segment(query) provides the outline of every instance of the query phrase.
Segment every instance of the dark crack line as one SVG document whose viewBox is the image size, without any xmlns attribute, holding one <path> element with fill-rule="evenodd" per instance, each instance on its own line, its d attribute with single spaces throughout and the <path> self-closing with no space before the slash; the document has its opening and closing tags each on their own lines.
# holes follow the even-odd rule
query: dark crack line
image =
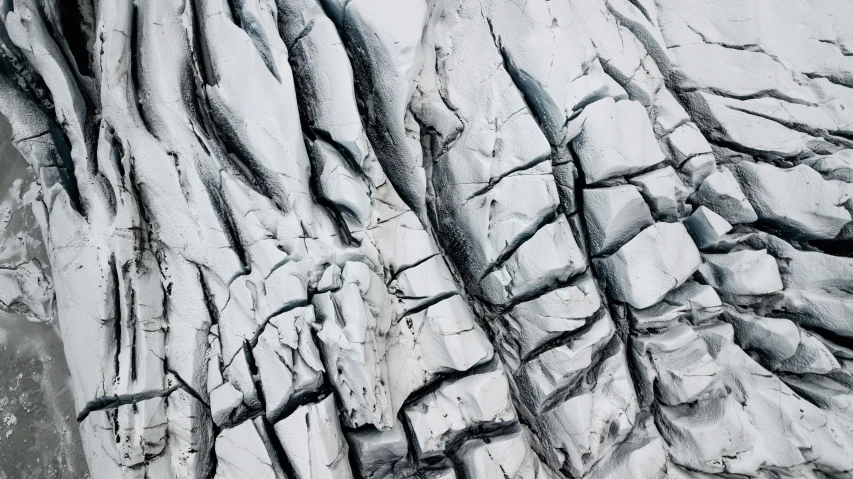
<svg viewBox="0 0 853 479">
<path fill-rule="evenodd" d="M 512 257 L 519 248 L 525 243 L 531 239 L 541 230 L 559 219 L 559 205 L 543 216 L 535 223 L 531 225 L 517 235 L 512 242 L 508 243 L 501 252 L 484 270 L 480 277 L 481 281 L 494 271 L 500 268 L 508 259 Z"/>
<path fill-rule="evenodd" d="M 505 304 L 501 305 L 494 315 L 487 319 L 491 320 L 500 315 L 507 313 L 520 304 L 537 300 L 541 297 L 560 289 L 578 285 L 585 277 L 589 270 L 589 268 L 582 270 L 564 280 L 557 280 L 546 284 L 523 295 L 517 296 L 511 301 Z"/>
<path fill-rule="evenodd" d="M 545 414 L 560 406 L 568 400 L 581 394 L 595 390 L 599 381 L 608 379 L 602 376 L 602 371 L 609 359 L 618 353 L 622 342 L 618 335 L 614 334 L 603 346 L 593 352 L 590 364 L 586 369 L 579 373 L 577 377 L 566 386 L 550 394 L 539 407 L 535 413 L 540 414 Z"/>
<path fill-rule="evenodd" d="M 260 337 L 263 333 L 270 322 L 272 318 L 284 313 L 300 307 L 306 306 L 311 302 L 306 300 L 298 299 L 290 302 L 273 312 L 265 319 L 263 321 L 250 339 L 245 339 L 245 342 L 251 350 L 252 349 L 257 346 Z M 222 368 L 223 371 L 229 367 L 238 354 L 244 351 L 241 347 L 229 360 Z"/>
<path fill-rule="evenodd" d="M 522 360 L 522 365 L 530 362 L 549 350 L 565 345 L 570 346 L 586 333 L 607 315 L 607 308 L 603 306 L 587 318 L 585 324 L 579 328 L 562 333 L 557 337 L 543 344 L 529 352 Z"/>
<path fill-rule="evenodd" d="M 505 172 L 498 176 L 490 178 L 486 186 L 476 191 L 467 197 L 466 200 L 467 201 L 487 193 L 499 184 L 504 179 L 520 172 L 531 170 L 543 162 L 549 161 L 551 156 L 550 153 L 542 156 L 522 165 L 515 167 Z"/>
<path fill-rule="evenodd" d="M 405 417 L 405 411 L 409 408 L 418 404 L 426 396 L 436 391 L 445 384 L 454 382 L 467 377 L 495 371 L 501 368 L 501 364 L 496 353 L 488 360 L 463 371 L 452 371 L 440 373 L 435 376 L 433 380 L 413 391 L 409 395 L 404 401 L 399 414 Z"/>
<path fill-rule="evenodd" d="M 840 135 L 832 135 L 829 131 L 821 129 L 817 129 L 801 123 L 795 122 L 789 122 L 771 115 L 749 110 L 749 109 L 733 105 L 725 105 L 729 109 L 760 118 L 773 122 L 800 133 L 821 138 L 834 145 L 849 148 L 853 148 L 853 141 L 850 140 Z M 834 133 L 840 133 L 835 130 Z"/>
<path fill-rule="evenodd" d="M 136 393 L 122 395 L 104 396 L 88 401 L 85 407 L 77 414 L 77 422 L 79 423 L 86 419 L 90 413 L 96 411 L 113 409 L 124 405 L 135 404 L 147 400 L 162 397 L 167 397 L 175 391 L 184 387 L 181 383 L 165 389 L 159 390 L 148 390 Z"/>
<path fill-rule="evenodd" d="M 462 450 L 462 445 L 472 440 L 480 439 L 488 443 L 490 439 L 515 434 L 521 431 L 521 423 L 517 420 L 503 422 L 495 422 L 477 425 L 470 427 L 455 434 L 452 439 L 446 442 L 444 453 L 456 467 L 456 470 L 459 475 L 460 479 L 480 479 L 476 477 L 471 477 L 465 473 L 465 458 L 458 455 Z"/>
<path fill-rule="evenodd" d="M 180 385 L 186 392 L 197 400 L 210 410 L 210 405 L 201 395 L 198 391 L 187 383 L 177 372 L 172 369 L 168 367 L 164 369 L 169 373 L 173 375 Z"/>
<path fill-rule="evenodd" d="M 648 20 L 650 24 L 655 25 L 655 22 L 646 8 L 642 4 L 639 0 L 629 0 L 630 3 L 639 10 L 644 17 Z"/>
<path fill-rule="evenodd" d="M 397 279 L 402 273 L 406 271 L 417 267 L 425 263 L 435 257 L 440 255 L 439 253 L 435 253 L 424 257 L 412 263 L 400 266 L 392 275 L 387 282 L 386 285 L 389 285 Z"/>
<path fill-rule="evenodd" d="M 743 101 L 763 99 L 769 98 L 787 102 L 788 103 L 812 107 L 816 107 L 820 105 L 786 95 L 778 90 L 772 89 L 763 89 L 756 92 L 740 95 L 717 88 L 713 87 L 695 88 L 681 88 L 680 86 L 675 89 L 680 93 L 690 93 L 699 92 L 710 93 L 719 97 Z"/>
<path fill-rule="evenodd" d="M 401 320 L 406 317 L 428 309 L 432 306 L 452 297 L 457 296 L 459 293 L 455 291 L 447 291 L 434 296 L 419 303 L 415 306 L 405 311 L 400 317 Z"/>
</svg>

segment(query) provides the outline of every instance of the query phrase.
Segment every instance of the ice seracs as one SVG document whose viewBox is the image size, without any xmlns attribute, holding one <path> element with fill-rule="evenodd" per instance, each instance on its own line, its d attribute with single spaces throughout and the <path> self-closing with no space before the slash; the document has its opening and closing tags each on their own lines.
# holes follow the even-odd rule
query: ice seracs
<svg viewBox="0 0 853 479">
<path fill-rule="evenodd" d="M 853 262 L 847 257 L 852 236 L 853 39 L 843 20 L 853 16 L 850 2 L 690 0 L 482 0 L 263 0 L 175 2 L 0 2 L 0 113 L 9 117 L 13 141 L 39 180 L 26 196 L 44 238 L 49 263 L 12 252 L 0 254 L 0 309 L 29 308 L 40 321 L 56 315 L 77 403 L 81 434 L 93 477 L 458 478 L 642 478 L 728 476 L 846 477 L 853 469 L 849 370 L 853 332 Z M 9 218 L 0 197 L 0 228 Z"/>
<path fill-rule="evenodd" d="M 484 427 L 491 424 L 498 426 L 502 423 L 511 423 L 517 419 L 509 394 L 509 385 L 500 371 L 492 371 L 469 376 L 446 384 L 406 408 L 405 416 L 415 437 L 418 454 L 424 458 L 442 453 L 459 434 L 465 434 L 469 428 Z"/>
<path fill-rule="evenodd" d="M 616 331 L 610 316 L 605 313 L 602 318 L 597 318 L 588 330 L 578 334 L 565 344 L 546 351 L 524 363 L 515 374 L 518 387 L 525 392 L 524 400 L 532 414 L 539 414 L 559 400 L 572 386 L 581 380 L 581 375 L 594 365 L 601 355 L 606 353 L 606 347 Z"/>
<path fill-rule="evenodd" d="M 634 428 L 627 438 L 611 454 L 596 465 L 590 472 L 588 477 L 596 479 L 615 478 L 619 479 L 662 478 L 671 473 L 672 468 L 668 467 L 664 443 L 653 423 L 652 415 L 644 415 L 639 417 Z"/>
<path fill-rule="evenodd" d="M 362 476 L 369 478 L 380 478 L 402 470 L 408 465 L 409 459 L 408 441 L 403 424 L 397 420 L 392 428 L 384 431 L 368 428 L 352 432 L 346 436 L 351 447 L 351 452 Z"/>
<path fill-rule="evenodd" d="M 825 374 L 840 368 L 839 363 L 824 343 L 789 320 L 783 318 L 763 317 L 729 308 L 723 317 L 733 325 L 737 342 L 743 349 L 755 353 L 759 363 L 770 370 L 800 374 L 812 373 L 817 374 Z"/>
<path fill-rule="evenodd" d="M 235 427 L 224 431 L 216 438 L 215 451 L 217 459 L 217 469 L 214 477 L 218 479 L 234 478 L 247 479 L 253 478 L 276 479 L 276 475 L 272 465 L 274 460 L 270 457 L 258 432 L 251 421 L 246 421 Z"/>
<path fill-rule="evenodd" d="M 761 295 L 773 293 L 782 290 L 783 286 L 776 260 L 764 250 L 755 251 L 744 250 L 723 254 L 703 254 L 704 262 L 700 270 L 705 280 L 721 292 L 728 295 Z"/>
<path fill-rule="evenodd" d="M 727 222 L 724 218 L 704 206 L 701 206 L 695 210 L 691 216 L 684 221 L 685 226 L 696 244 L 700 249 L 715 245 L 722 239 L 725 234 L 732 230 L 732 225 Z"/>
<path fill-rule="evenodd" d="M 749 223 L 756 221 L 758 217 L 752 205 L 745 195 L 731 171 L 724 167 L 708 175 L 697 189 L 693 197 L 694 201 L 716 213 L 730 223 L 734 224 Z"/>
<path fill-rule="evenodd" d="M 622 442 L 631 430 L 638 412 L 638 405 L 626 365 L 626 357 L 623 344 L 617 341 L 603 351 L 601 362 L 595 369 L 598 373 L 569 391 L 565 400 L 554 405 L 551 409 L 528 419 L 546 434 L 540 434 L 540 443 L 534 446 L 553 469 L 566 471 L 577 476 L 585 474 L 601 458 L 609 454 L 616 445 Z"/>
<path fill-rule="evenodd" d="M 578 156 L 587 184 L 593 184 L 611 178 L 637 172 L 661 162 L 665 159 L 653 135 L 646 111 L 640 103 L 628 100 L 616 101 L 611 98 L 605 98 L 587 106 L 579 118 L 572 121 L 583 124 L 579 134 L 572 140 L 572 146 Z"/>
<path fill-rule="evenodd" d="M 651 209 L 652 213 L 658 221 L 676 221 L 679 217 L 689 213 L 689 208 L 685 203 L 689 192 L 672 167 L 666 167 L 633 177 L 629 180 L 631 184 L 637 186 Z"/>
<path fill-rule="evenodd" d="M 613 252 L 654 222 L 648 206 L 641 195 L 637 187 L 633 185 L 621 185 L 604 188 L 588 188 L 583 191 L 584 214 L 588 230 L 590 250 L 594 256 Z"/>
<path fill-rule="evenodd" d="M 834 154 L 826 156 L 810 159 L 806 163 L 821 174 L 826 180 L 837 180 L 849 183 L 853 183 L 853 149 L 845 149 Z"/>
<path fill-rule="evenodd" d="M 543 464 L 535 452 L 531 448 L 527 441 L 528 431 L 519 431 L 506 436 L 498 437 L 487 441 L 480 439 L 475 439 L 464 444 L 457 454 L 462 465 L 461 470 L 469 477 L 498 477 L 544 479 L 555 479 L 559 477 L 547 466 Z"/>
<path fill-rule="evenodd" d="M 853 185 L 835 180 L 826 180 L 815 170 L 805 165 L 798 165 L 789 169 L 782 169 L 771 165 L 743 162 L 736 165 L 733 169 L 756 211 L 760 219 L 785 230 L 791 237 L 806 239 L 834 239 L 852 219 L 850 209 L 844 205 L 853 195 Z"/>
<path fill-rule="evenodd" d="M 632 306 L 641 309 L 654 305 L 670 291 L 688 279 L 700 267 L 700 258 L 698 250 L 684 227 L 681 223 L 657 223 L 646 228 L 612 255 L 595 261 L 596 269 L 612 289 L 615 298 L 628 303 Z"/>
<path fill-rule="evenodd" d="M 328 396 L 317 403 L 301 406 L 286 418 L 275 424 L 275 433 L 298 479 L 314 478 L 343 479 L 354 477 L 348 459 L 348 447 L 338 422 L 334 396 Z"/>
<path fill-rule="evenodd" d="M 707 344 L 701 339 L 691 327 L 685 324 L 677 324 L 663 332 L 640 336 L 633 343 L 634 356 L 639 363 L 638 374 L 640 380 L 638 386 L 642 392 L 643 405 L 649 405 L 655 397 L 664 404 L 677 405 L 691 402 L 717 384 L 718 366 L 709 352 Z"/>
<path fill-rule="evenodd" d="M 716 317 L 723 311 L 723 304 L 718 294 L 711 286 L 700 284 L 689 279 L 681 286 L 668 293 L 662 301 L 648 308 L 642 309 L 631 308 L 631 316 L 634 328 L 639 331 L 644 331 L 652 329 L 663 329 L 673 324 L 678 320 L 685 319 L 692 323 L 697 324 Z"/>
<path fill-rule="evenodd" d="M 210 391 L 210 403 L 212 419 L 218 425 L 225 423 L 234 410 L 240 405 L 243 399 L 243 394 L 239 391 L 229 382 L 224 382 L 221 385 Z"/>
</svg>

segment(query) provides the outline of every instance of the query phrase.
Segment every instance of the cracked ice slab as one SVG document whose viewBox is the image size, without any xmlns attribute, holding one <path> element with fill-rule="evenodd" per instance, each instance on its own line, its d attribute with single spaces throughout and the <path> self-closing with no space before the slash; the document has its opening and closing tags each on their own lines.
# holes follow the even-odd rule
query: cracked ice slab
<svg viewBox="0 0 853 479">
<path fill-rule="evenodd" d="M 271 459 L 260 435 L 252 421 L 245 421 L 235 427 L 223 430 L 216 438 L 214 447 L 217 463 L 214 479 L 276 479 Z"/>
<path fill-rule="evenodd" d="M 575 389 L 569 398 L 549 411 L 530 419 L 537 429 L 539 441 L 534 447 L 552 469 L 565 471 L 575 477 L 582 476 L 627 436 L 636 420 L 638 405 L 631 380 L 624 348 L 621 342 L 617 340 L 612 351 L 596 369 L 597 374 L 592 374 Z"/>
<path fill-rule="evenodd" d="M 320 351 L 327 373 L 343 404 L 343 421 L 350 427 L 372 424 L 380 428 L 390 427 L 393 421 L 388 386 L 386 364 L 381 360 L 386 351 L 385 338 L 391 326 L 392 316 L 386 285 L 365 263 L 349 261 L 345 265 L 342 272 L 341 286 L 339 290 L 314 295 L 312 301 L 317 319 L 317 337 L 320 343 Z"/>
<path fill-rule="evenodd" d="M 651 106 L 656 93 L 663 85 L 663 78 L 653 58 L 649 55 L 640 39 L 628 27 L 640 27 L 643 31 L 642 38 L 657 36 L 654 28 L 649 28 L 647 19 L 641 17 L 642 13 L 633 7 L 637 2 L 595 0 L 585 2 L 573 1 L 572 5 L 580 20 L 585 26 L 596 48 L 596 52 L 608 75 L 624 87 L 631 99 L 639 102 L 645 107 Z M 647 45 L 653 45 L 660 42 L 653 39 Z"/>
<path fill-rule="evenodd" d="M 430 12 L 424 0 L 403 0 L 390 3 L 373 0 L 344 1 L 340 0 L 321 0 L 326 13 L 337 26 L 352 55 L 353 67 L 359 94 L 373 98 L 373 107 L 367 111 L 365 128 L 379 159 L 401 196 L 419 217 L 425 218 L 425 201 L 426 177 L 422 163 L 423 156 L 419 138 L 410 133 L 406 119 L 408 107 L 415 89 L 415 81 L 422 65 L 424 55 L 421 39 Z"/>
<path fill-rule="evenodd" d="M 843 47 L 849 52 L 852 40 L 847 27 L 836 19 L 848 17 L 852 12 L 849 3 L 836 1 L 825 2 L 807 6 L 799 2 L 786 0 L 767 5 L 758 0 L 749 0 L 733 8 L 726 0 L 662 0 L 660 4 L 658 21 L 664 38 L 668 46 L 711 44 L 728 47 L 737 51 L 749 50 L 766 53 L 768 57 L 779 59 L 790 71 L 828 77 L 836 81 L 849 84 L 853 61 L 849 56 L 845 56 Z M 751 67 L 747 69 L 754 75 L 759 75 L 767 70 Z"/>
<path fill-rule="evenodd" d="M 825 180 L 818 172 L 807 166 L 800 165 L 787 169 L 778 168 L 772 165 L 741 162 L 733 167 L 733 171 L 755 209 L 760 219 L 783 229 L 788 234 L 795 238 L 808 239 L 834 239 L 853 218 L 850 213 L 853 206 L 844 207 L 853 196 L 853 185 L 835 180 Z"/>
<path fill-rule="evenodd" d="M 384 359 L 388 372 L 388 384 L 393 414 L 397 413 L 411 393 L 429 384 L 443 375 L 466 371 L 475 366 L 489 361 L 493 355 L 493 346 L 474 320 L 468 306 L 460 296 L 453 296 L 437 303 L 424 310 L 401 318 L 390 330 Z"/>
<path fill-rule="evenodd" d="M 719 215 L 704 206 L 700 206 L 691 216 L 684 221 L 685 226 L 696 244 L 700 249 L 715 245 L 732 229 L 732 225 Z"/>
<path fill-rule="evenodd" d="M 758 217 L 753 207 L 730 169 L 726 168 L 719 168 L 706 176 L 694 194 L 693 200 L 697 203 L 706 207 L 719 215 L 732 224 L 749 223 L 756 221 Z"/>
<path fill-rule="evenodd" d="M 281 8 L 279 15 L 279 26 L 294 68 L 295 81 L 299 89 L 298 93 L 308 99 L 320 100 L 305 102 L 311 127 L 328 134 L 331 140 L 345 150 L 352 161 L 361 166 L 368 153 L 367 139 L 363 130 L 356 103 L 353 72 L 340 38 L 333 23 L 326 15 L 319 0 L 285 0 L 277 3 Z"/>
<path fill-rule="evenodd" d="M 500 339 L 499 346 L 504 352 L 504 360 L 513 369 L 533 352 L 559 336 L 582 327 L 586 322 L 601 306 L 601 298 L 592 275 L 586 272 L 579 280 L 577 284 L 555 290 L 526 302 L 519 303 L 502 315 L 493 328 Z"/>
<path fill-rule="evenodd" d="M 524 391 L 523 400 L 533 414 L 539 414 L 561 398 L 560 395 L 584 380 L 583 375 L 599 361 L 615 332 L 615 327 L 609 315 L 605 313 L 603 317 L 599 318 L 589 329 L 573 337 L 565 344 L 546 351 L 523 364 L 515 374 L 519 390 Z"/>
<path fill-rule="evenodd" d="M 317 347 L 314 343 L 311 333 L 311 329 L 315 322 L 313 307 L 299 308 L 279 314 L 271 319 L 258 338 L 258 343 L 252 350 L 255 364 L 257 368 L 260 388 L 263 391 L 267 417 L 275 418 L 301 394 L 309 393 L 320 389 L 324 380 L 324 369 Z"/>
<path fill-rule="evenodd" d="M 604 279 L 616 299 L 625 302 L 638 309 L 646 308 L 656 303 L 670 291 L 683 283 L 699 268 L 701 262 L 699 253 L 687 231 L 681 223 L 657 223 L 645 229 L 611 256 L 594 260 L 596 270 Z"/>
<path fill-rule="evenodd" d="M 516 414 L 510 398 L 509 386 L 503 371 L 499 370 L 472 375 L 440 386 L 437 390 L 420 399 L 406 408 L 404 413 L 412 431 L 419 456 L 428 457 L 442 453 L 451 442 L 470 428 L 474 428 L 512 422 L 516 420 Z"/>
<path fill-rule="evenodd" d="M 685 161 L 679 168 L 678 173 L 684 184 L 689 190 L 693 194 L 704 184 L 705 180 L 717 170 L 716 160 L 713 154 L 709 153 L 695 156 Z M 741 191 L 740 196 L 744 196 Z"/>
<path fill-rule="evenodd" d="M 347 434 L 347 439 L 351 447 L 351 453 L 362 477 L 369 478 L 378 478 L 387 477 L 396 471 L 400 471 L 409 465 L 409 442 L 403 424 L 397 420 L 391 429 L 384 431 L 373 429 L 367 429 L 357 430 Z"/>
<path fill-rule="evenodd" d="M 631 343 L 637 366 L 635 371 L 639 379 L 638 385 L 644 405 L 649 406 L 654 398 L 666 405 L 676 405 L 690 402 L 718 385 L 717 377 L 718 367 L 710 353 L 706 344 L 689 325 L 678 324 L 662 332 L 639 336 Z"/>
<path fill-rule="evenodd" d="M 387 366 L 389 393 L 391 398 L 392 412 L 395 416 L 409 395 L 444 375 L 465 371 L 492 358 L 494 349 L 485 334 L 475 322 L 473 313 L 457 291 L 457 287 L 445 260 L 440 254 L 434 241 L 415 215 L 386 182 L 377 189 L 377 223 L 370 228 L 376 247 L 382 254 L 383 266 L 394 305 L 395 318 L 388 334 L 386 350 L 383 360 Z"/>
<path fill-rule="evenodd" d="M 783 159 L 810 155 L 813 149 L 819 151 L 828 150 L 831 146 L 825 140 L 816 136 L 793 128 L 794 125 L 786 125 L 762 115 L 755 115 L 742 108 L 732 108 L 732 103 L 740 103 L 706 92 L 697 91 L 684 94 L 683 96 L 690 109 L 706 112 L 694 118 L 700 128 L 708 134 L 710 141 L 730 145 L 739 150 L 762 158 L 775 159 Z"/>
<path fill-rule="evenodd" d="M 628 181 L 638 188 L 648 204 L 654 217 L 660 221 L 677 221 L 679 217 L 686 215 L 690 212 L 690 207 L 685 204 L 689 192 L 670 165 L 644 174 L 633 177 Z"/>
<path fill-rule="evenodd" d="M 712 148 L 693 122 L 688 122 L 682 124 L 666 136 L 666 144 L 672 161 L 679 166 L 689 159 L 699 155 L 712 153 Z"/>
<path fill-rule="evenodd" d="M 634 173 L 662 162 L 665 158 L 656 140 L 646 110 L 639 102 L 625 100 L 616 102 L 611 98 L 606 98 L 588 105 L 579 117 L 571 121 L 582 124 L 580 132 L 572 141 L 572 146 L 579 159 L 587 183 L 592 184 L 614 177 Z"/>
<path fill-rule="evenodd" d="M 317 403 L 301 406 L 289 416 L 274 425 L 274 429 L 288 459 L 292 465 L 298 479 L 345 479 L 354 477 L 348 459 L 348 447 L 341 430 L 334 396 L 330 395 Z"/>
<path fill-rule="evenodd" d="M 432 304 L 436 299 L 457 294 L 457 287 L 446 265 L 444 258 L 439 255 L 435 255 L 415 265 L 400 272 L 388 283 L 388 289 L 390 293 L 396 296 L 402 310 L 404 312 L 420 309 L 426 305 Z"/>
<path fill-rule="evenodd" d="M 647 204 L 643 199 L 637 187 L 633 185 L 622 185 L 604 188 L 587 188 L 583 190 L 584 214 L 588 230 L 590 252 L 595 256 L 612 253 L 654 222 Z"/>
<path fill-rule="evenodd" d="M 668 53 L 674 65 L 673 72 L 680 79 L 679 88 L 690 91 L 695 90 L 713 91 L 720 95 L 735 98 L 745 98 L 755 96 L 766 96 L 806 103 L 816 103 L 818 97 L 812 92 L 795 81 L 794 75 L 783 64 L 762 52 L 727 48 L 720 45 L 699 43 L 673 47 L 669 49 Z M 726 64 L 726 74 L 721 74 L 719 67 Z"/>
<path fill-rule="evenodd" d="M 700 272 L 707 282 L 725 295 L 761 295 L 773 293 L 782 290 L 783 286 L 776 260 L 764 250 L 755 251 L 743 250 L 724 254 L 706 254 L 702 256 L 705 262 L 700 268 Z"/>
<path fill-rule="evenodd" d="M 784 240 L 765 234 L 755 234 L 744 237 L 744 242 L 752 248 L 766 248 L 769 253 L 776 258 L 785 289 L 781 292 L 779 301 L 772 304 L 773 315 L 788 318 L 800 325 L 819 330 L 829 331 L 842 336 L 853 336 L 853 326 L 850 320 L 853 309 L 853 296 L 849 291 L 850 277 L 853 270 L 853 260 L 820 252 L 798 250 Z"/>
<path fill-rule="evenodd" d="M 853 133 L 853 114 L 850 110 L 853 105 L 853 91 L 822 79 L 811 81 L 813 89 L 819 93 L 820 105 L 828 105 L 829 107 L 789 102 L 775 98 L 763 97 L 740 100 L 725 98 L 716 99 L 731 110 L 741 112 L 762 119 L 774 122 L 794 131 L 814 136 L 816 140 L 809 141 L 808 146 L 814 152 L 824 154 L 836 151 L 839 146 L 852 146 L 846 139 Z"/>
<path fill-rule="evenodd" d="M 422 77 L 425 89 L 434 81 L 440 97 L 462 124 L 462 128 L 454 142 L 435 148 L 436 159 L 431 176 L 435 194 L 436 232 L 465 280 L 478 296 L 499 306 L 530 294 L 542 286 L 538 282 L 555 282 L 583 269 L 574 241 L 564 220 L 557 218 L 559 198 L 550 160 L 551 147 L 528 108 L 521 93 L 504 67 L 501 53 L 494 43 L 488 22 L 477 5 L 462 2 L 456 14 L 436 16 L 432 39 L 440 56 L 435 59 L 435 68 L 425 68 Z M 548 264 L 525 252 L 534 247 L 548 250 L 557 260 Z M 428 123 L 434 116 L 420 118 L 428 126 L 441 132 L 445 128 Z M 455 8 L 449 1 L 436 9 L 449 11 Z"/>
<path fill-rule="evenodd" d="M 505 66 L 542 126 L 543 131 L 552 145 L 558 145 L 565 142 L 569 133 L 567 122 L 590 103 L 605 97 L 626 98 L 626 94 L 620 85 L 604 73 L 584 24 L 580 21 L 569 2 L 552 4 L 545 0 L 528 1 L 521 7 L 522 15 L 519 15 L 519 6 L 505 2 L 488 2 L 484 9 L 495 41 L 506 61 Z"/>
<path fill-rule="evenodd" d="M 481 284 L 486 299 L 493 304 L 507 304 L 529 296 L 547 288 L 551 285 L 563 282 L 586 269 L 587 262 L 573 235 L 568 222 L 564 215 L 558 213 L 556 220 L 544 226 L 518 247 L 507 260 L 482 279 Z"/>
<path fill-rule="evenodd" d="M 510 435 L 492 438 L 487 441 L 482 439 L 474 439 L 464 444 L 455 454 L 461 464 L 461 468 L 466 477 L 476 477 L 489 478 L 494 477 L 544 479 L 555 479 L 559 477 L 547 466 L 543 463 L 531 448 L 527 437 L 530 433 L 524 429 Z"/>
<path fill-rule="evenodd" d="M 681 286 L 668 293 L 662 301 L 646 309 L 639 309 L 631 308 L 631 314 L 634 328 L 640 331 L 651 329 L 661 329 L 671 325 L 679 319 L 686 318 L 695 324 L 711 319 L 719 315 L 723 309 L 722 301 L 716 291 L 710 286 L 700 284 L 694 281 L 687 281 Z"/>
</svg>

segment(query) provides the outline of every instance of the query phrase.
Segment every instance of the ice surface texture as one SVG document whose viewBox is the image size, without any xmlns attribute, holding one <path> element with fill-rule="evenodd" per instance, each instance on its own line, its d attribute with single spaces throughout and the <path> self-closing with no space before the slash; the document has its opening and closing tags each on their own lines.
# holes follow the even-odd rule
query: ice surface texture
<svg viewBox="0 0 853 479">
<path fill-rule="evenodd" d="M 27 204 L 47 258 L 43 265 L 23 239 L 0 257 L 0 308 L 59 325 L 84 449 L 93 478 L 558 478 L 847 477 L 853 473 L 853 27 L 853 3 L 846 0 L 222 0 L 0 0 L 0 112 L 11 124 L 12 143 L 30 165 L 38 184 L 14 201 Z"/>
</svg>

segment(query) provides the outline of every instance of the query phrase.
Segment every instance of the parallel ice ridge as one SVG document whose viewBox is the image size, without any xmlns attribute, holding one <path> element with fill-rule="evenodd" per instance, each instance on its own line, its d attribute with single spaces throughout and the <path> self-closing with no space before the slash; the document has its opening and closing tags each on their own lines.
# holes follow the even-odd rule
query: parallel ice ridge
<svg viewBox="0 0 853 479">
<path fill-rule="evenodd" d="M 50 270 L 21 252 L 0 256 L 0 307 L 58 321 L 71 374 L 83 441 L 92 477 L 341 478 L 540 478 L 845 477 L 853 472 L 853 29 L 853 4 L 844 0 L 809 2 L 787 0 L 262 0 L 112 1 L 0 0 L 0 112 L 12 125 L 13 142 L 38 177 L 39 192 L 26 194 L 47 246 Z"/>
</svg>

